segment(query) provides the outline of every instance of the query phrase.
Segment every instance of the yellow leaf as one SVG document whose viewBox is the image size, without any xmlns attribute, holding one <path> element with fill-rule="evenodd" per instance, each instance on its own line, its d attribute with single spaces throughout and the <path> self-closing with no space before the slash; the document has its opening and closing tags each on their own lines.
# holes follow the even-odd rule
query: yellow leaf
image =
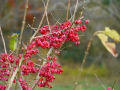
<svg viewBox="0 0 120 90">
<path fill-rule="evenodd" d="M 106 34 L 101 33 L 99 34 L 97 34 L 97 35 L 106 49 L 115 57 L 119 56 L 118 55 L 116 51 L 116 44 L 113 42 L 108 42 L 108 36 L 104 35 Z"/>
<path fill-rule="evenodd" d="M 112 29 L 112 30 L 108 27 L 106 27 L 104 32 L 106 32 L 104 33 L 116 42 L 119 42 L 120 41 L 120 37 L 119 33 L 115 30 Z"/>
</svg>

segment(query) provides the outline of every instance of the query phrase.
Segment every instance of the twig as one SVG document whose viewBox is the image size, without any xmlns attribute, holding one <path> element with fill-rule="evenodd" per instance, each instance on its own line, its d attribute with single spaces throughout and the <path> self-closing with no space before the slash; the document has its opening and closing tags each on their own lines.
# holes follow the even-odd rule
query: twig
<svg viewBox="0 0 120 90">
<path fill-rule="evenodd" d="M 38 83 L 40 79 L 40 75 L 39 77 L 40 72 L 38 72 L 38 73 L 35 80 L 36 81 L 32 86 L 32 90 L 33 90 Z M 47 54 L 47 57 L 52 53 L 53 49 L 53 48 L 54 47 L 50 48 Z M 43 62 L 43 66 L 45 64 L 46 60 Z"/>
<path fill-rule="evenodd" d="M 16 53 L 17 55 L 19 52 L 19 50 L 21 46 L 23 33 L 25 26 L 26 22 L 26 18 L 28 6 L 28 0 L 26 0 L 26 5 L 24 15 L 22 23 L 21 32 L 20 37 L 18 43 L 18 47 Z"/>
<path fill-rule="evenodd" d="M 29 23 L 28 26 L 30 29 L 37 30 L 37 28 L 33 28 Z"/>
<path fill-rule="evenodd" d="M 39 31 L 42 24 L 45 17 L 48 6 L 49 2 L 49 0 L 48 0 L 46 5 L 44 13 L 39 25 L 36 31 L 33 35 L 30 40 L 31 43 L 32 41 L 35 36 Z"/>
<path fill-rule="evenodd" d="M 85 54 L 83 58 L 83 59 L 80 69 L 80 74 L 83 70 L 83 68 L 86 61 L 87 55 L 88 57 L 89 50 L 91 46 L 92 42 L 94 38 L 99 32 L 99 30 L 97 33 L 96 31 L 90 39 L 88 43 L 87 50 L 86 48 Z"/>
<path fill-rule="evenodd" d="M 20 61 L 19 65 L 16 69 L 12 76 L 12 78 L 11 76 L 8 82 L 8 86 L 6 90 L 10 90 L 11 86 L 12 86 L 13 82 L 14 79 L 17 74 L 17 72 L 18 72 L 20 67 L 23 60 L 23 56 Z"/>
<path fill-rule="evenodd" d="M 73 19 L 73 21 L 75 20 L 75 16 L 79 5 L 82 6 L 82 11 L 80 12 L 80 17 L 82 17 L 83 18 L 83 12 L 85 8 L 85 0 L 83 0 L 83 4 L 80 3 L 78 1 L 76 2 L 75 9 L 74 9 L 74 14 L 73 15 L 71 14 L 71 18 L 69 20 L 72 20 Z M 81 4 L 81 5 L 80 4 Z M 82 5 L 83 5 L 83 6 Z"/>
<path fill-rule="evenodd" d="M 49 22 L 47 10 L 46 10 L 45 14 L 46 12 L 46 17 L 49 28 L 49 29 L 51 33 L 50 23 Z M 42 0 L 44 5 L 45 8 L 45 2 Z"/>
<path fill-rule="evenodd" d="M 113 90 L 115 85 L 118 81 L 117 79 L 116 79 L 113 84 L 112 87 Z"/>
<path fill-rule="evenodd" d="M 17 82 L 19 86 L 20 90 L 22 90 L 22 88 L 19 81 L 17 81 Z M 15 90 L 16 90 L 16 89 L 15 88 Z"/>
<path fill-rule="evenodd" d="M 82 6 L 81 16 L 83 16 L 83 13 L 85 9 L 85 0 L 83 0 L 83 8 Z"/>
<path fill-rule="evenodd" d="M 3 35 L 2 30 L 0 25 L 0 32 L 3 44 L 5 53 L 7 53 L 5 41 Z"/>
<path fill-rule="evenodd" d="M 68 0 L 67 12 L 66 19 L 67 20 L 68 20 L 69 14 L 70 4 L 70 0 Z"/>
<path fill-rule="evenodd" d="M 96 78 L 100 83 L 101 85 L 104 89 L 105 90 L 106 90 L 106 88 L 104 84 L 102 82 L 98 77 L 96 74 L 94 74 Z"/>
<path fill-rule="evenodd" d="M 94 38 L 97 34 L 102 32 L 103 31 L 98 31 L 94 33 L 90 39 L 88 43 L 87 50 L 86 48 L 85 54 L 83 58 L 82 64 L 81 64 L 79 73 L 76 78 L 76 82 L 78 79 L 80 75 L 81 77 L 81 73 L 83 70 L 84 65 L 86 61 L 86 59 L 89 53 L 89 50 L 91 46 L 92 42 Z"/>
<path fill-rule="evenodd" d="M 19 52 L 19 50 L 21 46 L 23 33 L 25 26 L 26 22 L 26 18 L 28 7 L 28 1 L 30 0 L 26 0 L 26 5 L 24 15 L 22 23 L 21 32 L 18 44 L 18 47 L 16 53 L 17 55 Z"/>
<path fill-rule="evenodd" d="M 61 31 L 49 33 L 47 34 L 34 37 L 33 39 L 39 38 L 44 36 L 51 35 L 51 34 L 61 32 L 62 30 Z"/>
<path fill-rule="evenodd" d="M 26 18 L 28 6 L 28 1 L 30 0 L 26 0 L 26 5 L 25 9 L 24 16 L 22 24 L 20 37 L 18 45 L 18 50 L 17 48 L 16 55 L 20 54 L 19 53 L 19 50 L 21 46 L 22 41 L 21 43 L 22 39 L 22 37 L 25 25 L 26 21 Z M 11 87 L 13 83 L 14 78 L 16 77 L 17 73 L 18 72 L 23 60 L 23 58 L 21 58 L 19 65 L 16 69 L 12 76 L 10 77 L 8 81 L 8 85 L 6 86 L 8 86 L 6 90 L 10 90 Z"/>
<path fill-rule="evenodd" d="M 76 2 L 75 9 L 73 15 L 73 20 L 72 21 L 76 20 L 75 19 L 76 14 L 78 7 L 78 0 Z"/>
</svg>

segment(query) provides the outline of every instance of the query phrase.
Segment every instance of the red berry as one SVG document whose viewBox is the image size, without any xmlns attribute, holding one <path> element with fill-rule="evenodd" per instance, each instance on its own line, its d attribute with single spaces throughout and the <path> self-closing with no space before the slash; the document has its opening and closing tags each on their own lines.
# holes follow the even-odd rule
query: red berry
<svg viewBox="0 0 120 90">
<path fill-rule="evenodd" d="M 86 22 L 84 23 L 89 24 L 89 20 L 88 19 L 84 21 Z"/>
</svg>

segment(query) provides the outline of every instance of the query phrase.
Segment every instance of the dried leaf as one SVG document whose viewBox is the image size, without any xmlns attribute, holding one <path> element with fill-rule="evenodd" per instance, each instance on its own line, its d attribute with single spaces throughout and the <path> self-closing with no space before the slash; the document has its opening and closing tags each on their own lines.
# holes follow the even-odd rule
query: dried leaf
<svg viewBox="0 0 120 90">
<path fill-rule="evenodd" d="M 106 49 L 115 57 L 119 56 L 118 55 L 116 49 L 116 44 L 113 42 L 108 42 L 108 36 L 102 33 L 98 34 L 97 35 Z"/>
</svg>

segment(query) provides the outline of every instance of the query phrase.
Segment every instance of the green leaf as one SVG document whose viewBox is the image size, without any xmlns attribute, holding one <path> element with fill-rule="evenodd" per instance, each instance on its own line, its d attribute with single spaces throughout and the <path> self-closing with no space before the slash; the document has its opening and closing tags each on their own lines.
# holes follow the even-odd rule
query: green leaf
<svg viewBox="0 0 120 90">
<path fill-rule="evenodd" d="M 108 36 L 103 33 L 99 33 L 98 35 L 97 33 L 98 38 L 99 38 L 106 49 L 115 57 L 119 56 L 118 55 L 116 49 L 116 44 L 113 42 L 108 42 Z"/>
<path fill-rule="evenodd" d="M 12 35 L 11 35 L 9 43 L 9 46 L 10 50 L 14 51 L 16 49 L 18 40 L 18 34 L 14 34 Z"/>
<path fill-rule="evenodd" d="M 116 42 L 120 42 L 120 36 L 118 32 L 112 29 L 112 30 L 108 27 L 106 27 L 104 33 Z"/>
</svg>

